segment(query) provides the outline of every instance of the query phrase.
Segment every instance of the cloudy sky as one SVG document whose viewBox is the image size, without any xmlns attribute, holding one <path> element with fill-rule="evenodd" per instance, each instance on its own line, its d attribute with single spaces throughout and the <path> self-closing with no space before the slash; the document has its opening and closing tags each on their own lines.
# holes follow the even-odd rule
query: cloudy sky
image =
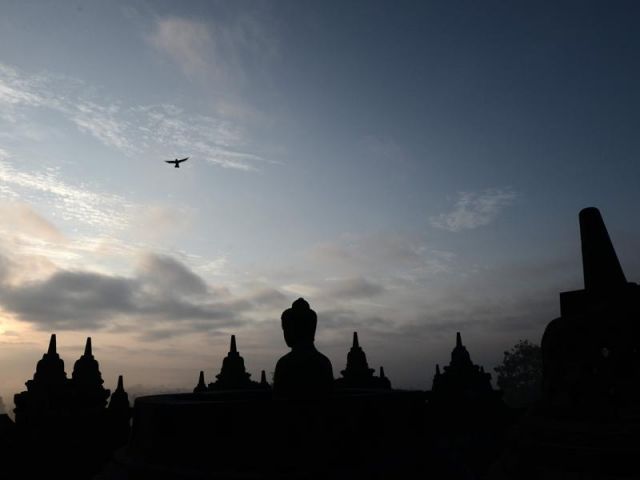
<svg viewBox="0 0 640 480">
<path fill-rule="evenodd" d="M 491 369 L 520 337 L 539 342 L 545 324 L 559 314 L 558 292 L 582 286 L 576 214 L 585 206 L 600 207 L 630 281 L 640 278 L 640 189 L 639 6 L 637 2 L 367 1 L 44 2 L 1 0 L 0 35 L 0 393 L 7 405 L 31 376 L 54 331 L 69 375 L 89 334 L 108 388 L 114 388 L 118 373 L 133 390 L 192 388 L 202 368 L 211 381 L 234 333 L 248 369 L 256 378 L 262 368 L 269 373 L 285 350 L 278 317 L 297 297 L 304 296 L 319 314 L 317 346 L 333 360 L 335 375 L 344 367 L 352 332 L 357 330 L 372 367 L 383 366 L 396 387 L 430 388 L 435 363 L 447 363 L 458 330 L 476 361 Z M 192 157 L 179 171 L 163 163 L 164 159 Z"/>
</svg>

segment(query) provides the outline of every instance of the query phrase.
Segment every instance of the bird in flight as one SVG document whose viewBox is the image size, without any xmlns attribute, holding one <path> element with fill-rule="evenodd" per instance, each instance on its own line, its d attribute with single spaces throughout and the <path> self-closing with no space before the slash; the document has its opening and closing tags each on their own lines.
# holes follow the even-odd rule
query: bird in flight
<svg viewBox="0 0 640 480">
<path fill-rule="evenodd" d="M 166 163 L 174 164 L 175 169 L 176 168 L 179 168 L 179 164 L 187 160 L 188 160 L 189 157 L 188 157 L 181 159 L 169 160 L 165 160 Z"/>
</svg>

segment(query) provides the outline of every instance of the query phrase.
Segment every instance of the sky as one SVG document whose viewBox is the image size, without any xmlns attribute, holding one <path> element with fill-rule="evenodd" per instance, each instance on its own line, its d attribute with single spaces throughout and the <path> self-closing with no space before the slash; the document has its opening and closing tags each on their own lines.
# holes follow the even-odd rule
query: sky
<svg viewBox="0 0 640 480">
<path fill-rule="evenodd" d="M 213 382 L 234 333 L 249 373 L 272 375 L 276 360 L 286 352 L 279 316 L 300 295 L 319 313 L 316 346 L 332 360 L 335 376 L 344 368 L 353 330 L 357 331 L 371 367 L 383 366 L 395 387 L 429 389 L 436 364 L 447 364 L 459 330 L 474 361 L 490 371 L 520 338 L 538 343 L 546 324 L 559 315 L 558 292 L 582 288 L 577 214 L 582 207 L 595 206 L 601 210 L 629 281 L 639 279 L 640 149 L 640 61 L 640 5 L 633 1 L 284 1 L 0 1 L 0 395 L 9 409 L 15 393 L 24 389 L 54 332 L 69 377 L 89 335 L 107 387 L 114 390 L 119 373 L 132 393 L 193 389 L 200 370 Z M 177 170 L 162 160 L 191 157 Z"/>
</svg>

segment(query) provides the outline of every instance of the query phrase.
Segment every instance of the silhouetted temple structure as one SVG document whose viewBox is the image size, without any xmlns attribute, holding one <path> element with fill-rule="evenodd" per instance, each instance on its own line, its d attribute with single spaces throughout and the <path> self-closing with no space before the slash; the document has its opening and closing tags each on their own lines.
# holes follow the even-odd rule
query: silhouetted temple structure
<svg viewBox="0 0 640 480">
<path fill-rule="evenodd" d="M 236 339 L 235 335 L 231 335 L 229 353 L 223 360 L 222 366 L 219 374 L 216 375 L 216 381 L 207 385 L 205 381 L 204 371 L 200 371 L 197 386 L 193 389 L 194 393 L 202 393 L 216 391 L 239 390 L 265 388 L 270 388 L 266 382 L 265 378 L 261 379 L 260 383 L 250 380 L 251 374 L 246 371 L 244 360 L 240 355 L 237 349 Z"/>
<path fill-rule="evenodd" d="M 0 478 L 17 478 L 18 466 L 16 461 L 21 453 L 20 446 L 17 441 L 17 431 L 15 423 L 6 413 L 0 413 Z"/>
<path fill-rule="evenodd" d="M 384 366 L 380 366 L 379 373 L 379 383 L 380 387 L 386 389 L 390 389 L 392 388 L 390 380 L 385 376 Z"/>
<path fill-rule="evenodd" d="M 639 405 L 640 397 L 640 286 L 627 281 L 599 211 L 593 207 L 580 211 L 580 225 L 584 282 L 584 289 L 560 293 L 560 306 L 561 316 L 550 323 L 545 330 L 541 344 L 543 355 L 543 398 L 545 407 L 563 414 L 591 418 L 595 415 L 614 416 L 624 416 L 628 410 L 634 410 L 633 415 L 640 415 Z"/>
<path fill-rule="evenodd" d="M 128 441 L 131 430 L 131 425 L 130 420 L 132 414 L 127 392 L 124 389 L 123 375 L 119 375 L 116 389 L 111 395 L 108 407 L 108 416 L 110 420 L 111 429 L 110 433 L 112 437 L 110 444 L 117 447 L 121 446 Z"/>
<path fill-rule="evenodd" d="M 500 402 L 500 392 L 494 390 L 491 385 L 491 375 L 484 372 L 483 367 L 473 364 L 469 353 L 462 343 L 461 334 L 456 332 L 456 345 L 452 351 L 450 364 L 444 367 L 444 372 L 440 372 L 440 368 L 437 364 L 430 399 L 431 404 L 439 404 L 450 406 L 454 404 Z"/>
<path fill-rule="evenodd" d="M 261 372 L 261 374 L 260 387 L 264 389 L 271 389 L 271 385 L 269 384 L 267 380 L 266 373 L 263 369 Z"/>
<path fill-rule="evenodd" d="M 464 458 L 464 471 L 457 474 L 464 478 L 471 478 L 487 469 L 502 447 L 502 433 L 510 420 L 508 410 L 502 400 L 502 391 L 494 390 L 491 384 L 491 375 L 484 372 L 483 367 L 474 364 L 468 351 L 462 342 L 461 334 L 457 331 L 455 345 L 452 351 L 449 364 L 441 370 L 437 363 L 431 391 L 427 393 L 428 402 L 426 412 L 427 422 L 435 438 L 435 445 L 448 455 L 453 455 L 457 458 Z"/>
<path fill-rule="evenodd" d="M 103 381 L 99 366 L 92 353 L 91 337 L 87 337 L 84 354 L 75 362 L 72 374 L 71 386 L 74 391 L 74 400 L 80 408 L 88 407 L 103 408 L 106 406 L 110 391 L 103 388 Z"/>
<path fill-rule="evenodd" d="M 423 392 L 393 392 L 383 370 L 380 377 L 374 376 L 356 339 L 349 357 L 346 378 L 359 380 L 358 372 L 363 372 L 367 388 L 333 389 L 334 380 L 330 361 L 316 349 L 314 344 L 317 316 L 304 299 L 298 299 L 281 316 L 285 342 L 292 350 L 278 361 L 274 374 L 274 392 L 269 387 L 265 372 L 261 372 L 260 388 L 236 388 L 249 380 L 233 337 L 229 354 L 225 359 L 217 383 L 226 382 L 227 388 L 206 388 L 203 371 L 193 393 L 142 397 L 136 398 L 131 442 L 121 450 L 107 471 L 114 473 L 106 478 L 256 478 L 320 478 L 324 476 L 343 478 L 388 478 L 392 475 L 406 475 L 415 471 L 445 471 L 457 468 L 447 459 L 423 448 L 427 439 L 424 411 L 426 403 Z"/>
<path fill-rule="evenodd" d="M 38 362 L 33 379 L 26 381 L 27 391 L 14 395 L 16 421 L 18 424 L 23 423 L 28 424 L 42 416 L 46 416 L 51 413 L 68 409 L 71 405 L 67 377 L 64 367 L 64 362 L 57 353 L 56 334 L 51 334 L 48 350 Z"/>
<path fill-rule="evenodd" d="M 522 421 L 515 432 L 501 461 L 495 465 L 494 478 L 528 478 L 535 479 L 558 478 L 640 478 L 637 460 L 640 455 L 640 288 L 626 279 L 599 211 L 595 208 L 586 208 L 580 212 L 579 218 L 584 282 L 584 289 L 560 293 L 560 317 L 548 323 L 542 338 L 543 370 L 543 389 L 541 402 Z"/>
<path fill-rule="evenodd" d="M 205 382 L 204 371 L 199 371 L 199 376 L 198 383 L 194 389 L 194 393 L 203 393 L 209 390 Z"/>
<path fill-rule="evenodd" d="M 216 382 L 209 384 L 208 388 L 210 391 L 215 390 L 225 390 L 250 389 L 259 387 L 259 383 L 250 380 L 251 374 L 246 371 L 243 358 L 240 355 L 237 349 L 235 335 L 231 335 L 229 354 L 224 358 L 220 372 L 216 377 Z"/>
<path fill-rule="evenodd" d="M 110 400 L 88 337 L 83 355 L 75 363 L 71 378 L 67 378 L 63 361 L 57 353 L 54 334 L 25 391 L 15 395 L 16 424 L 0 414 L 0 445 L 16 459 L 0 476 L 45 477 L 70 450 L 75 462 L 55 470 L 66 478 L 90 478 L 109 460 L 97 480 L 212 478 L 359 478 L 526 479 L 621 479 L 640 478 L 637 460 L 640 456 L 640 287 L 626 280 L 599 212 L 591 207 L 579 213 L 585 289 L 560 293 L 561 315 L 547 325 L 542 341 L 544 375 L 542 399 L 528 412 L 507 408 L 483 367 L 475 365 L 458 331 L 448 366 L 436 366 L 431 392 L 393 390 L 382 366 L 378 377 L 370 367 L 356 331 L 340 378 L 334 380 L 331 362 L 314 347 L 318 315 L 302 297 L 280 315 L 285 344 L 291 349 L 276 363 L 272 390 L 262 369 L 259 383 L 251 380 L 233 337 L 215 382 L 207 384 L 202 370 L 193 393 L 137 397 L 132 413 L 121 375 Z"/>
<path fill-rule="evenodd" d="M 358 336 L 357 332 L 353 332 L 353 343 L 351 348 L 347 355 L 347 364 L 345 369 L 341 371 L 342 378 L 335 379 L 335 384 L 336 388 L 359 388 L 363 389 L 374 388 L 378 388 L 391 389 L 390 381 L 384 375 L 384 371 L 381 366 L 381 374 L 379 378 L 374 375 L 374 369 L 369 368 L 365 353 L 359 344 Z"/>
<path fill-rule="evenodd" d="M 57 352 L 56 335 L 52 333 L 47 351 L 38 362 L 33 378 L 26 382 L 27 390 L 14 396 L 17 442 L 23 454 L 28 453 L 40 460 L 24 466 L 23 475 L 37 475 L 46 473 L 47 461 L 53 461 L 70 449 L 79 457 L 64 471 L 68 478 L 85 478 L 99 470 L 114 448 L 126 443 L 130 429 L 130 414 L 127 396 L 122 387 L 122 376 L 107 410 L 107 402 L 110 392 L 103 388 L 103 381 L 99 366 L 92 353 L 91 337 L 87 339 L 83 355 L 75 362 L 72 377 L 68 380 L 64 367 L 64 362 Z M 42 442 L 55 437 L 55 442 Z"/>
</svg>

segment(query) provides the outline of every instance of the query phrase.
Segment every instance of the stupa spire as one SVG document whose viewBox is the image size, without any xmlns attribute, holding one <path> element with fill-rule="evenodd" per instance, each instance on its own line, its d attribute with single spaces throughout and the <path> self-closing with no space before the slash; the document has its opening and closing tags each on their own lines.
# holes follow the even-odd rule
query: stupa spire
<svg viewBox="0 0 640 480">
<path fill-rule="evenodd" d="M 357 332 L 353 332 L 353 343 L 352 348 L 359 348 L 359 345 L 358 336 Z"/>
<path fill-rule="evenodd" d="M 584 283 L 586 290 L 609 290 L 628 283 L 625 276 L 599 210 L 593 207 L 582 209 L 579 215 L 582 255 Z"/>
<path fill-rule="evenodd" d="M 58 387 L 67 382 L 67 378 L 64 369 L 64 362 L 57 353 L 56 344 L 56 334 L 52 334 L 50 340 L 47 352 L 43 354 L 42 359 L 38 361 L 33 379 L 27 382 L 27 387 L 29 391 L 34 387 L 40 386 L 53 387 Z"/>
<path fill-rule="evenodd" d="M 54 355 L 57 353 L 56 342 L 56 334 L 52 334 L 50 338 L 49 346 L 48 348 L 48 352 L 46 352 L 50 355 Z"/>
<path fill-rule="evenodd" d="M 230 346 L 230 353 L 237 353 L 236 340 L 235 335 L 231 335 Z"/>
<path fill-rule="evenodd" d="M 456 332 L 456 345 L 451 354 L 451 360 L 450 367 L 455 368 L 462 367 L 467 368 L 473 365 L 469 354 L 467 350 L 463 345 L 460 332 Z"/>
<path fill-rule="evenodd" d="M 105 406 L 110 393 L 109 390 L 103 388 L 103 380 L 99 368 L 99 364 L 92 354 L 92 346 L 91 337 L 88 337 L 85 345 L 84 354 L 75 362 L 72 374 L 72 382 L 77 391 L 77 398 L 81 399 L 82 403 L 88 406 Z"/>
<path fill-rule="evenodd" d="M 199 374 L 199 378 L 198 383 L 194 389 L 194 393 L 206 392 L 208 390 L 205 382 L 204 371 L 200 371 Z"/>
<path fill-rule="evenodd" d="M 123 375 L 119 375 L 116 389 L 111 396 L 108 407 L 109 409 L 120 410 L 128 412 L 130 407 L 128 399 L 128 395 L 124 388 L 123 379 Z"/>
</svg>

